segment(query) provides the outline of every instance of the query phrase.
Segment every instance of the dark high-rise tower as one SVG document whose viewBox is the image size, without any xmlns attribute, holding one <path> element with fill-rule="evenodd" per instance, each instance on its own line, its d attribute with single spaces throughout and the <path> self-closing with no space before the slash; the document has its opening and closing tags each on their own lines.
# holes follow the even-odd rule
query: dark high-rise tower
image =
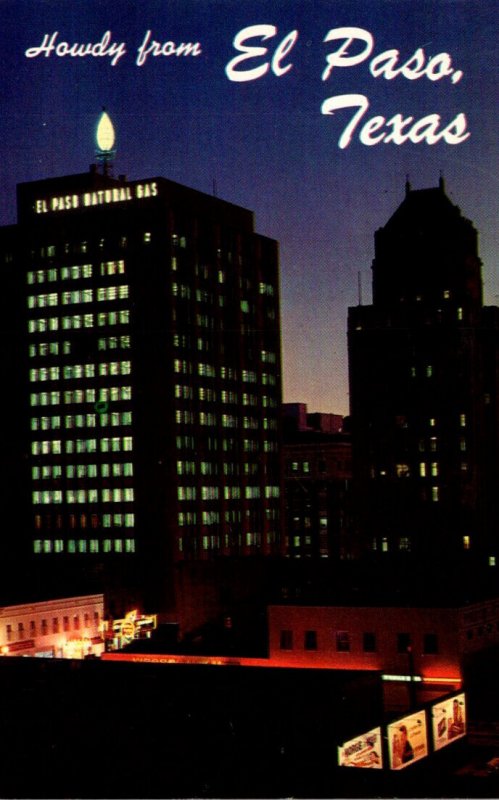
<svg viewBox="0 0 499 800">
<path fill-rule="evenodd" d="M 5 500 L 17 509 L 15 540 L 21 557 L 34 559 L 39 574 L 51 576 L 55 592 L 66 576 L 92 575 L 98 581 L 111 572 L 126 584 L 126 575 L 141 588 L 153 589 L 160 607 L 171 603 L 172 566 L 181 561 L 271 554 L 278 551 L 281 476 L 278 420 L 281 397 L 278 265 L 277 243 L 254 232 L 252 212 L 161 178 L 130 182 L 93 169 L 89 173 L 25 184 L 18 187 L 18 224 L 0 230 L 0 249 L 6 280 L 10 282 L 6 312 L 11 314 L 7 336 L 17 355 L 9 361 L 13 381 L 10 396 L 10 425 L 15 434 L 9 445 L 11 457 L 19 447 L 23 459 L 11 459 L 16 488 L 25 501 L 11 495 Z"/>
<path fill-rule="evenodd" d="M 452 559 L 466 552 L 493 566 L 499 555 L 497 492 L 499 485 L 499 308 L 483 306 L 481 271 L 476 230 L 447 197 L 442 180 L 437 188 L 414 191 L 407 184 L 406 197 L 385 226 L 376 232 L 373 268 L 373 304 L 349 309 L 349 357 L 354 470 L 358 524 L 357 552 L 405 552 Z"/>
</svg>

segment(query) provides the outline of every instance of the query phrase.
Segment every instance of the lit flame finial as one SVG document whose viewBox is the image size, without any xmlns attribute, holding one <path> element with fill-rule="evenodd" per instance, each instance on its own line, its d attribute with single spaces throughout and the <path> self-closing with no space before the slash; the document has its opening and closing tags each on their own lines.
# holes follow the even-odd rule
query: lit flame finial
<svg viewBox="0 0 499 800">
<path fill-rule="evenodd" d="M 96 142 L 100 153 L 104 154 L 111 153 L 112 150 L 115 143 L 115 134 L 113 125 L 109 116 L 105 110 L 103 110 L 97 126 L 96 137 Z"/>
</svg>

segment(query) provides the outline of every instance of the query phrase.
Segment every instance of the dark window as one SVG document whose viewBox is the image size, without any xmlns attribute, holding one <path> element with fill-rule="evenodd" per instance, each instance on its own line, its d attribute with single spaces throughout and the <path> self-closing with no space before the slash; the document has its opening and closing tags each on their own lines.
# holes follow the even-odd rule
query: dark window
<svg viewBox="0 0 499 800">
<path fill-rule="evenodd" d="M 290 630 L 281 630 L 280 635 L 280 650 L 293 650 L 293 632 Z"/>
<path fill-rule="evenodd" d="M 411 646 L 411 638 L 409 633 L 397 633 L 397 652 L 402 653 L 407 652 L 409 647 Z"/>
<path fill-rule="evenodd" d="M 438 636 L 434 633 L 425 633 L 423 640 L 423 652 L 426 654 L 438 654 Z"/>
<path fill-rule="evenodd" d="M 372 652 L 376 652 L 376 637 L 375 633 L 371 632 L 363 632 L 363 651 L 371 653 Z"/>
<path fill-rule="evenodd" d="M 317 650 L 317 632 L 314 630 L 309 630 L 305 631 L 304 640 L 304 648 L 307 650 Z"/>
<path fill-rule="evenodd" d="M 339 652 L 350 652 L 350 636 L 349 632 L 345 631 L 336 631 L 336 650 Z"/>
</svg>

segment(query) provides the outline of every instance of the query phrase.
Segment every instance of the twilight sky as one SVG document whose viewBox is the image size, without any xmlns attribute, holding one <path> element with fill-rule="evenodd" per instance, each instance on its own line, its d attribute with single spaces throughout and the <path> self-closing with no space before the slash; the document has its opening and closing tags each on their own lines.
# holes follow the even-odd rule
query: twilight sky
<svg viewBox="0 0 499 800">
<path fill-rule="evenodd" d="M 486 303 L 499 304 L 499 275 L 497 263 L 497 138 L 495 129 L 497 12 L 494 0 L 160 0 L 3 0 L 0 4 L 1 82 L 0 87 L 0 225 L 15 222 L 15 184 L 19 182 L 85 171 L 94 159 L 94 131 L 101 107 L 106 106 L 118 133 L 115 172 L 136 179 L 161 175 L 206 192 L 254 210 L 257 230 L 280 241 L 281 263 L 284 400 L 307 403 L 310 411 L 348 412 L 348 378 L 346 342 L 347 308 L 358 303 L 360 272 L 363 302 L 369 304 L 374 231 L 385 223 L 403 199 L 406 173 L 415 189 L 437 185 L 440 172 L 444 174 L 448 196 L 479 229 Z M 460 114 L 466 115 L 465 129 L 451 132 L 460 144 L 415 142 L 365 144 L 359 137 L 364 124 L 373 117 L 393 118 L 395 114 L 415 118 L 395 135 L 404 138 L 422 117 L 440 114 L 439 134 Z M 356 102 L 369 106 L 345 148 L 338 141 L 359 107 L 340 107 L 332 116 L 320 113 L 327 98 L 356 94 Z M 247 38 L 242 47 L 267 47 L 269 53 L 238 61 L 227 74 L 226 65 L 243 52 L 234 48 L 234 39 L 241 30 L 256 25 L 274 26 L 275 36 Z M 149 42 L 198 43 L 198 56 L 149 55 L 137 66 L 138 51 L 149 31 Z M 423 52 L 400 73 L 387 80 L 387 59 L 376 58 L 386 50 L 399 50 L 398 62 L 390 64 L 395 74 L 420 47 Z M 107 45 L 82 58 L 63 55 L 72 45 L 101 44 L 106 31 L 112 32 Z M 379 119 L 362 137 L 371 143 L 394 130 Z M 361 30 L 340 33 L 324 42 L 327 33 L 342 27 Z M 48 56 L 40 48 L 45 38 L 55 46 Z M 336 59 L 325 81 L 326 56 Z M 253 71 L 266 66 L 265 74 L 250 80 Z M 413 135 L 428 129 L 421 124 Z"/>
</svg>

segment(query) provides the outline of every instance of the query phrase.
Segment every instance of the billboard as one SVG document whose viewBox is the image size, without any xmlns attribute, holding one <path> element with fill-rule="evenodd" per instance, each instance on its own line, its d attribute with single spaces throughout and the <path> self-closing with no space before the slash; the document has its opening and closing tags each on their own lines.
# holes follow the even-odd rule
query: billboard
<svg viewBox="0 0 499 800">
<path fill-rule="evenodd" d="M 425 712 L 421 710 L 403 718 L 387 726 L 389 757 L 389 767 L 393 770 L 402 769 L 428 755 L 428 743 Z"/>
<path fill-rule="evenodd" d="M 432 705 L 432 729 L 434 749 L 436 751 L 444 747 L 453 741 L 461 738 L 466 735 L 466 715 L 465 694 L 461 693 Z"/>
<path fill-rule="evenodd" d="M 341 766 L 381 769 L 383 767 L 382 758 L 382 751 L 381 728 L 378 727 L 349 741 L 338 747 L 338 764 Z"/>
</svg>

